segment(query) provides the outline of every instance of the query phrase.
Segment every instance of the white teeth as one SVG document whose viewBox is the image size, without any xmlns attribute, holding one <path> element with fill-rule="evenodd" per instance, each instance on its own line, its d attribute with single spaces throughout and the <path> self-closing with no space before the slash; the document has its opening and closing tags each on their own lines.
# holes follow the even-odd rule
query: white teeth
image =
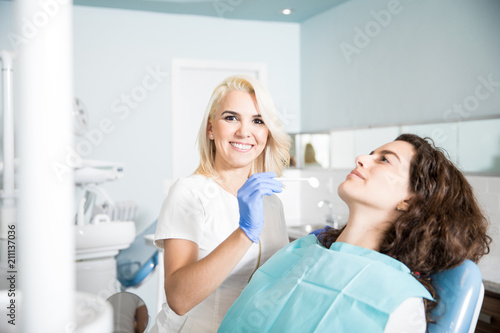
<svg viewBox="0 0 500 333">
<path fill-rule="evenodd" d="M 239 149 L 243 150 L 247 150 L 251 148 L 253 146 L 251 145 L 247 145 L 235 143 L 231 142 L 231 145 Z"/>
</svg>

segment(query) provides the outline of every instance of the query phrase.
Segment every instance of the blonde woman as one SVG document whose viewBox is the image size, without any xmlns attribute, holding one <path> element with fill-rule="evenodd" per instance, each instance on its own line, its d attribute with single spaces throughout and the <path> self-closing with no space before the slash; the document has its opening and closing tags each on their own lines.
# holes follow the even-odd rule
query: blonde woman
<svg viewBox="0 0 500 333">
<path fill-rule="evenodd" d="M 225 79 L 213 92 L 199 131 L 200 164 L 193 175 L 178 180 L 172 187 L 162 207 L 155 237 L 155 245 L 165 250 L 165 290 L 167 302 L 159 314 L 152 332 L 216 332 L 226 312 L 247 284 L 254 271 L 288 242 L 282 204 L 274 193 L 281 192 L 282 184 L 273 178 L 280 175 L 288 163 L 290 140 L 277 117 L 271 97 L 263 85 L 256 79 L 245 76 L 232 76 Z"/>
</svg>

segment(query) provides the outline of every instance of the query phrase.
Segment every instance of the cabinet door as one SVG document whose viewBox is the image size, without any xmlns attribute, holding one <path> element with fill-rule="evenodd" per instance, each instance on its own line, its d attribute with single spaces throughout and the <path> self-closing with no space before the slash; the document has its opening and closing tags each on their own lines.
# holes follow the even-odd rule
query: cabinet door
<svg viewBox="0 0 500 333">
<path fill-rule="evenodd" d="M 478 322 L 476 328 L 476 332 L 481 333 L 496 333 L 500 332 L 500 295 L 486 290 L 483 303 Z"/>
</svg>

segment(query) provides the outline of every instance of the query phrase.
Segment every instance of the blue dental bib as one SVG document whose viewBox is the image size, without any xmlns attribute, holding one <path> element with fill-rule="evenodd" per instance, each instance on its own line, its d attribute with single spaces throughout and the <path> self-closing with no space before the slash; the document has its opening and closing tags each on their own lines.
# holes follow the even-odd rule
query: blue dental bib
<svg viewBox="0 0 500 333">
<path fill-rule="evenodd" d="M 424 297 L 432 300 L 430 293 L 410 274 L 410 270 L 402 263 L 388 256 L 378 252 L 344 243 L 336 242 L 328 249 L 319 244 L 314 235 L 309 235 L 291 243 L 279 251 L 272 257 L 256 272 L 248 285 L 226 314 L 218 332 L 302 332 L 383 332 L 389 316 L 402 302 L 411 297 Z"/>
</svg>

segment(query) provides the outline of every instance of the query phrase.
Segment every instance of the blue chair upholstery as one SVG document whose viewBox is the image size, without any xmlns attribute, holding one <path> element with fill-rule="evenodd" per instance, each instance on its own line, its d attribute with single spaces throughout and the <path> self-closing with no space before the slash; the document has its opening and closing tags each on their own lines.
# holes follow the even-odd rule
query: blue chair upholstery
<svg viewBox="0 0 500 333">
<path fill-rule="evenodd" d="M 429 324 L 428 329 L 429 333 L 440 333 L 444 332 L 451 333 L 474 332 L 484 297 L 484 287 L 482 283 L 482 275 L 477 265 L 473 262 L 469 260 L 465 260 L 461 265 L 452 269 L 438 273 L 433 276 L 433 284 L 440 299 L 438 306 L 432 311 L 432 315 L 436 322 L 435 324 Z"/>
<path fill-rule="evenodd" d="M 137 235 L 134 241 L 129 248 L 121 250 L 117 256 L 117 278 L 121 284 L 122 291 L 131 287 L 137 287 L 144 282 L 147 277 L 153 272 L 158 264 L 158 251 L 150 242 L 146 240 L 144 236 L 150 234 L 154 233 L 156 229 L 157 221 L 155 221 L 139 235 Z"/>
</svg>

